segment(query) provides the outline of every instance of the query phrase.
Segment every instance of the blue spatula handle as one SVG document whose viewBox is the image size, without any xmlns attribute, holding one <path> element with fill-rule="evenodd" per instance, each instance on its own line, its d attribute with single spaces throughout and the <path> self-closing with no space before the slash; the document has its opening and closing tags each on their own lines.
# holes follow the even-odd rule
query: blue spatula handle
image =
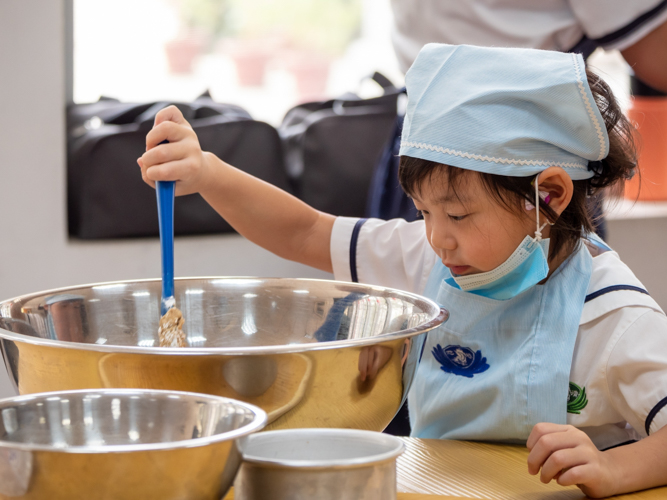
<svg viewBox="0 0 667 500">
<path fill-rule="evenodd" d="M 162 271 L 162 289 L 161 314 L 164 315 L 170 308 L 174 306 L 174 211 L 175 181 L 156 181 L 156 187 L 161 249 Z"/>
</svg>

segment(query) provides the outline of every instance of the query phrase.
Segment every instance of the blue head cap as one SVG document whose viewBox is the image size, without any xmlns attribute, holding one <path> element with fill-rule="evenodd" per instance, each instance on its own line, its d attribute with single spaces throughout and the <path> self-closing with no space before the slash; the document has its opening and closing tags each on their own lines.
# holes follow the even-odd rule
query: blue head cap
<svg viewBox="0 0 667 500">
<path fill-rule="evenodd" d="M 581 55 L 531 49 L 491 48 L 460 45 L 428 44 L 421 51 L 406 76 L 408 103 L 401 143 L 400 154 L 485 173 L 512 176 L 532 176 L 551 166 L 560 166 L 576 181 L 594 176 L 587 163 L 603 160 L 609 152 L 609 140 L 604 122 L 595 102 L 586 78 L 584 61 Z"/>
</svg>

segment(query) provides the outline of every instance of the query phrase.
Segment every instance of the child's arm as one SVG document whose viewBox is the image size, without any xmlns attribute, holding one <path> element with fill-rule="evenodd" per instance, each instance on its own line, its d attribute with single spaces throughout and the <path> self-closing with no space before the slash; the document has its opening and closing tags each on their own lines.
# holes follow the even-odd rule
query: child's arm
<svg viewBox="0 0 667 500">
<path fill-rule="evenodd" d="M 598 450 L 586 434 L 573 426 L 547 423 L 541 423 L 534 427 L 526 444 L 530 451 L 528 462 L 529 473 L 535 475 L 542 469 L 540 480 L 546 484 L 553 479 L 563 486 L 576 485 L 588 496 L 596 498 L 631 492 L 667 484 L 667 426 L 636 443 L 618 447 L 602 452 Z"/>
<path fill-rule="evenodd" d="M 281 257 L 331 272 L 330 239 L 335 217 L 318 211 L 278 188 L 241 171 L 224 162 L 212 154 L 202 151 L 195 133 L 176 107 L 170 106 L 157 113 L 154 128 L 147 134 L 146 151 L 138 160 L 144 181 L 154 187 L 154 181 L 175 180 L 177 196 L 198 192 L 235 230 L 248 239 Z M 160 144 L 167 139 L 168 144 Z"/>
</svg>

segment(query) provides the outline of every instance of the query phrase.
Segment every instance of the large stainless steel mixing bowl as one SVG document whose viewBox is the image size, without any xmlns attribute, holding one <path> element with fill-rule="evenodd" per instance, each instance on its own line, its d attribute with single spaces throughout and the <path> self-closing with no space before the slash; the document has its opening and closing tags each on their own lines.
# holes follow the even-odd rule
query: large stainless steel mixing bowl
<svg viewBox="0 0 667 500">
<path fill-rule="evenodd" d="M 0 500 L 84 500 L 93 499 L 124 500 L 133 498 L 145 500 L 191 499 L 196 500 L 219 500 L 232 484 L 241 461 L 236 440 L 260 429 L 266 424 L 266 414 L 258 408 L 244 403 L 214 396 L 179 392 L 111 389 L 106 390 L 67 391 L 16 397 L 0 401 Z"/>
<path fill-rule="evenodd" d="M 153 280 L 97 284 L 31 294 L 0 303 L 0 339 L 6 365 L 21 394 L 75 389 L 124 387 L 179 390 L 224 396 L 254 404 L 267 411 L 271 428 L 330 427 L 382 430 L 392 419 L 406 395 L 420 355 L 424 333 L 442 323 L 448 314 L 432 301 L 416 295 L 380 287 L 322 280 L 238 278 L 196 278 L 175 280 L 176 304 L 183 310 L 188 348 L 156 348 L 160 305 L 161 281 Z"/>
</svg>

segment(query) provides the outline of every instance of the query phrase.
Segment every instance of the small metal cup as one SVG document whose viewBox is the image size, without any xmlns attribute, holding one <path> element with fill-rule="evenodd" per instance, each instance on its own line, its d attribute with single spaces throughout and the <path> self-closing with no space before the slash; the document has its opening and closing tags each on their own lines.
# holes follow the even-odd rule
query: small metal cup
<svg viewBox="0 0 667 500">
<path fill-rule="evenodd" d="M 238 442 L 244 460 L 234 485 L 236 500 L 345 500 L 396 500 L 396 459 L 404 450 L 404 443 L 396 437 L 375 432 L 345 429 L 292 429 L 265 432 L 249 436 Z"/>
</svg>

